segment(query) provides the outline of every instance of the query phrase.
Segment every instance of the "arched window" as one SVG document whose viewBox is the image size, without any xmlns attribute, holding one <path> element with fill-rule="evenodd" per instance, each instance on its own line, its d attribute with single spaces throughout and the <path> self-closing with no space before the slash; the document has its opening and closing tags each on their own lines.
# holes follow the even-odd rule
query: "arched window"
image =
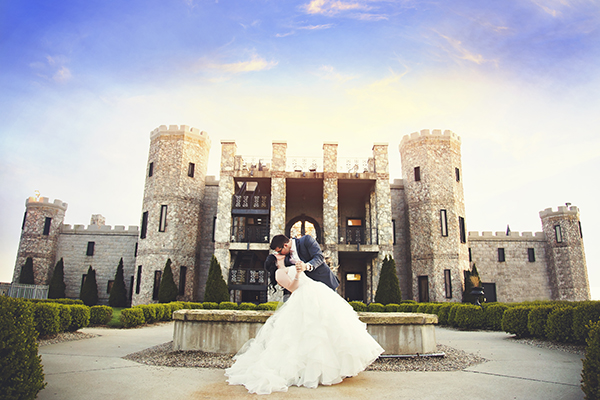
<svg viewBox="0 0 600 400">
<path fill-rule="evenodd" d="M 316 220 L 310 217 L 303 215 L 294 218 L 286 225 L 286 236 L 291 238 L 295 238 L 300 237 L 307 234 L 313 236 L 318 243 L 321 243 L 321 230 L 319 225 Z"/>
</svg>

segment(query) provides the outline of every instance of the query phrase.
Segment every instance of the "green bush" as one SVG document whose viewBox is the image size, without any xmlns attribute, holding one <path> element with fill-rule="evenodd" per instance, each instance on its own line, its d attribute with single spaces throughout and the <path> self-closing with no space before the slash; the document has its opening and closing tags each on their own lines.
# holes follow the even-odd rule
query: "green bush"
<svg viewBox="0 0 600 400">
<path fill-rule="evenodd" d="M 390 304 L 385 305 L 384 310 L 386 312 L 399 312 L 400 306 L 399 304 L 390 303 Z"/>
<path fill-rule="evenodd" d="M 426 311 L 428 304 L 426 303 L 422 303 L 418 305 L 415 311 L 418 313 L 426 313 Z"/>
<path fill-rule="evenodd" d="M 166 303 L 164 304 L 160 304 L 158 305 L 162 310 L 160 321 L 171 321 L 172 319 L 172 310 L 171 303 Z"/>
<path fill-rule="evenodd" d="M 573 330 L 573 307 L 557 307 L 548 316 L 546 327 L 546 337 L 551 340 L 562 342 L 570 342 L 574 341 Z"/>
<path fill-rule="evenodd" d="M 575 307 L 573 314 L 573 333 L 575 341 L 583 343 L 585 342 L 589 335 L 589 328 L 591 324 L 600 320 L 600 302 L 596 301 L 591 301 L 587 302 L 582 302 Z"/>
<path fill-rule="evenodd" d="M 435 303 L 437 304 L 431 304 L 431 309 L 430 307 L 429 313 L 432 314 L 438 315 L 440 309 L 443 304 L 439 303 Z M 438 318 L 439 320 L 439 317 Z"/>
<path fill-rule="evenodd" d="M 94 269 L 90 266 L 88 269 L 80 294 L 80 298 L 86 306 L 91 306 L 96 305 L 98 301 L 98 290 L 96 278 L 96 273 Z"/>
<path fill-rule="evenodd" d="M 587 345 L 585 358 L 583 359 L 582 378 L 582 383 L 581 388 L 585 395 L 585 399 L 589 400 L 596 399 L 600 399 L 600 322 L 594 322 L 587 327 L 589 332 L 588 337 L 586 340 Z"/>
<path fill-rule="evenodd" d="M 1 390 L 0 397 L 5 400 L 33 400 L 45 386 L 43 370 L 41 358 L 38 354 L 38 345 L 36 339 L 38 335 L 34 325 L 34 305 L 29 302 L 0 295 L 0 386 Z"/>
<path fill-rule="evenodd" d="M 73 299 L 63 298 L 61 299 L 27 299 L 28 302 L 37 303 L 55 303 L 67 305 L 82 305 L 84 304 L 82 300 L 78 299 Z"/>
<path fill-rule="evenodd" d="M 505 312 L 509 307 L 504 304 L 498 303 L 494 303 L 485 306 L 484 310 L 485 320 L 485 328 L 497 331 L 502 331 L 502 319 Z"/>
<path fill-rule="evenodd" d="M 443 303 L 445 304 L 441 304 L 438 310 L 438 323 L 441 325 L 449 325 L 448 320 L 449 312 L 454 303 Z"/>
<path fill-rule="evenodd" d="M 239 305 L 239 310 L 256 310 L 257 306 L 253 303 L 244 302 Z"/>
<path fill-rule="evenodd" d="M 34 305 L 34 320 L 36 329 L 40 336 L 44 337 L 47 336 L 56 335 L 60 330 L 61 324 L 59 314 L 59 305 L 52 303 L 39 303 Z"/>
<path fill-rule="evenodd" d="M 124 273 L 123 258 L 121 257 L 114 277 L 114 281 L 109 294 L 109 298 L 108 302 L 109 306 L 114 307 L 126 307 L 128 303 L 126 286 L 124 280 Z"/>
<path fill-rule="evenodd" d="M 380 303 L 370 303 L 367 307 L 367 311 L 370 312 L 384 312 L 384 305 Z"/>
<path fill-rule="evenodd" d="M 70 305 L 71 319 L 71 324 L 68 330 L 72 332 L 76 331 L 81 328 L 85 327 L 89 325 L 90 317 L 90 308 L 84 305 L 74 304 L 76 305 Z"/>
<path fill-rule="evenodd" d="M 49 285 L 48 296 L 49 299 L 57 299 L 66 297 L 65 294 L 66 285 L 64 281 L 64 263 L 62 257 L 57 263 L 54 269 L 52 277 Z"/>
<path fill-rule="evenodd" d="M 34 278 L 33 261 L 32 257 L 27 257 L 26 262 L 22 267 L 20 273 L 19 283 L 24 284 L 34 284 Z"/>
<path fill-rule="evenodd" d="M 458 325 L 455 321 L 455 316 L 458 309 L 461 305 L 460 303 L 453 303 L 449 310 L 448 315 L 447 322 L 448 320 L 448 325 L 454 327 L 458 327 Z"/>
<path fill-rule="evenodd" d="M 214 254 L 211 259 L 207 280 L 205 289 L 204 302 L 212 302 L 219 303 L 225 301 L 229 301 L 230 297 L 228 288 L 221 271 L 221 267 Z"/>
<path fill-rule="evenodd" d="M 530 312 L 528 316 L 528 330 L 530 334 L 535 337 L 542 338 L 546 338 L 546 327 L 547 321 L 549 314 L 553 311 L 553 306 L 549 305 L 541 305 L 539 306 L 535 306 Z"/>
<path fill-rule="evenodd" d="M 148 324 L 156 322 L 158 319 L 157 313 L 158 309 L 153 305 L 151 304 L 147 304 L 149 305 L 139 305 L 134 307 L 134 308 L 138 308 L 142 310 L 143 312 L 145 324 L 146 323 Z"/>
<path fill-rule="evenodd" d="M 90 307 L 90 325 L 106 325 L 112 318 L 113 311 L 112 307 L 100 305 L 102 306 L 94 306 Z"/>
<path fill-rule="evenodd" d="M 528 322 L 528 317 L 530 310 L 531 312 L 532 307 L 522 306 L 515 306 L 517 307 L 512 307 L 506 310 L 504 313 L 501 324 L 502 329 L 506 332 L 514 334 L 518 337 L 529 337 L 529 331 L 527 326 Z"/>
<path fill-rule="evenodd" d="M 366 312 L 367 310 L 367 305 L 362 302 L 358 301 L 350 301 L 349 303 L 356 312 Z"/>
<path fill-rule="evenodd" d="M 144 310 L 138 306 L 132 308 L 124 309 L 122 310 L 119 318 L 124 328 L 130 328 L 144 324 L 145 323 Z"/>
<path fill-rule="evenodd" d="M 383 304 L 398 303 L 401 301 L 401 293 L 394 259 L 389 256 L 386 256 L 383 261 L 378 285 L 375 297 L 375 302 Z"/>
<path fill-rule="evenodd" d="M 169 305 L 171 309 L 171 314 L 176 311 L 181 310 L 185 308 L 185 306 L 183 302 L 171 302 Z"/>
<path fill-rule="evenodd" d="M 60 332 L 64 332 L 68 330 L 71 325 L 71 310 L 70 306 L 62 304 L 59 304 L 59 308 Z"/>
<path fill-rule="evenodd" d="M 484 327 L 485 321 L 485 317 L 484 312 L 482 308 L 478 306 L 470 304 L 464 304 L 460 307 L 457 307 L 454 319 L 455 323 L 459 328 L 468 330 L 475 329 L 480 329 Z"/>
<path fill-rule="evenodd" d="M 279 305 L 279 303 L 277 302 L 266 302 L 268 303 L 263 303 L 258 305 L 256 309 L 259 310 L 263 310 L 272 311 L 276 310 Z"/>
<path fill-rule="evenodd" d="M 215 302 L 203 302 L 202 304 L 202 308 L 205 309 L 217 309 L 219 308 L 219 304 Z"/>
<path fill-rule="evenodd" d="M 219 309 L 224 310 L 234 310 L 238 308 L 237 304 L 233 302 L 226 301 L 219 303 Z"/>
<path fill-rule="evenodd" d="M 162 276 L 159 287 L 158 295 L 158 299 L 159 303 L 169 303 L 175 301 L 179 291 L 177 286 L 174 281 L 173 274 L 171 266 L 171 259 L 169 258 L 166 263 Z"/>
</svg>

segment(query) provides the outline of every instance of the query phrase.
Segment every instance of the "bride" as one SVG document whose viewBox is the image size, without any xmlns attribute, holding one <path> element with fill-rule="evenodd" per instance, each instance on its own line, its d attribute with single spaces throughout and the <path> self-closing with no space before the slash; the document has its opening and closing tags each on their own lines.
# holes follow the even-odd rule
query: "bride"
<svg viewBox="0 0 600 400">
<path fill-rule="evenodd" d="M 265 266 L 270 275 L 270 287 L 276 291 L 276 283 L 293 293 L 290 297 L 266 322 L 254 339 L 250 339 L 234 357 L 235 364 L 224 372 L 230 385 L 244 385 L 250 393 L 268 394 L 274 391 L 286 391 L 291 385 L 315 388 L 320 384 L 329 385 L 340 383 L 345 377 L 355 376 L 373 362 L 384 350 L 367 332 L 366 325 L 359 320 L 357 314 L 347 302 L 323 283 L 312 280 L 304 274 L 305 267 L 301 262 L 297 266 L 285 267 L 283 255 L 268 255 Z"/>
</svg>

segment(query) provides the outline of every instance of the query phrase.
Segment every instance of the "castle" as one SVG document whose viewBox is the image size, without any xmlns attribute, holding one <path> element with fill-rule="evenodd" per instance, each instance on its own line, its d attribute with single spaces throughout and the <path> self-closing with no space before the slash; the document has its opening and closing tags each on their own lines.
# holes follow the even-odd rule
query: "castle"
<svg viewBox="0 0 600 400">
<path fill-rule="evenodd" d="M 67 204 L 59 200 L 28 198 L 14 273 L 13 282 L 18 282 L 21 268 L 29 256 L 34 260 L 35 284 L 48 284 L 57 261 L 63 258 L 67 297 L 77 298 L 89 265 L 96 270 L 100 302 L 106 303 L 119 260 L 123 258 L 127 289 L 133 305 L 156 302 L 162 273 L 167 259 L 171 259 L 175 281 L 179 287 L 179 300 L 202 302 L 211 256 L 217 257 L 230 290 L 231 301 L 264 302 L 271 296 L 267 291 L 268 278 L 263 266 L 272 236 L 283 233 L 291 237 L 310 233 L 320 243 L 328 263 L 340 280 L 339 294 L 349 300 L 374 301 L 382 262 L 388 254 L 395 259 L 403 300 L 461 302 L 466 271 L 476 264 L 488 301 L 513 302 L 531 300 L 588 300 L 590 293 L 578 207 L 560 207 L 539 212 L 544 232 L 482 232 L 467 232 L 461 161 L 461 139 L 452 131 L 424 130 L 403 137 L 399 146 L 402 165 L 401 178 L 390 183 L 387 143 L 374 143 L 369 159 L 338 159 L 338 143 L 324 142 L 322 157 L 296 159 L 288 158 L 286 141 L 273 141 L 271 158 L 258 159 L 239 156 L 235 141 L 221 141 L 221 163 L 219 180 L 206 174 L 211 141 L 206 133 L 187 126 L 170 125 L 157 128 L 151 134 L 140 227 L 106 226 L 101 215 L 93 215 L 90 226 L 63 224 Z"/>
</svg>

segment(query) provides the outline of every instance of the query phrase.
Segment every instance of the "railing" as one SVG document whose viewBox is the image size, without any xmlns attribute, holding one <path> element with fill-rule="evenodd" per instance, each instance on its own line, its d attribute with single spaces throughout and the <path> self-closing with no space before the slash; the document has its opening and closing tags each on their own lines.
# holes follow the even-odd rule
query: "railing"
<svg viewBox="0 0 600 400">
<path fill-rule="evenodd" d="M 269 243 L 269 226 L 247 226 L 243 228 L 235 227 L 235 225 L 232 229 L 231 242 L 254 243 Z"/>
<path fill-rule="evenodd" d="M 339 244 L 366 244 L 364 245 L 378 244 L 377 233 L 377 229 L 366 229 L 363 227 L 339 227 Z"/>
<path fill-rule="evenodd" d="M 241 195 L 235 194 L 237 195 L 233 195 L 232 204 L 232 209 L 253 210 L 268 210 L 270 207 L 270 195 L 259 195 L 245 194 Z"/>
<path fill-rule="evenodd" d="M 353 173 L 374 172 L 374 163 L 372 158 L 338 158 L 338 172 L 349 173 Z"/>
<path fill-rule="evenodd" d="M 289 171 L 302 172 L 323 172 L 323 162 L 322 158 L 308 157 L 289 157 L 287 161 L 286 169 Z"/>
<path fill-rule="evenodd" d="M 267 284 L 267 272 L 264 270 L 242 269 L 231 269 L 229 276 L 229 285 L 235 286 L 246 285 L 256 285 L 263 286 Z"/>
<path fill-rule="evenodd" d="M 19 284 L 14 283 L 12 284 L 4 284 L 0 285 L 0 294 L 15 298 L 38 299 L 47 299 L 49 286 L 47 285 L 41 285 Z"/>
</svg>

